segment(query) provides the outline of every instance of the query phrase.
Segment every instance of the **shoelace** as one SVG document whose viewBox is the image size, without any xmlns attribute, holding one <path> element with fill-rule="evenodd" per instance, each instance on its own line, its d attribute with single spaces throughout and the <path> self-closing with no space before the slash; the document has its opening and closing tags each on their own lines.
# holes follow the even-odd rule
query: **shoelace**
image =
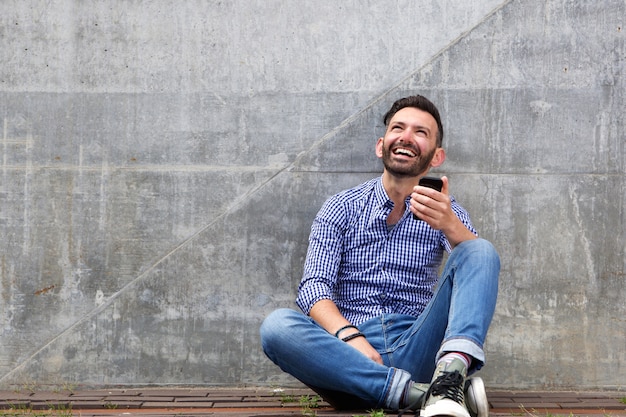
<svg viewBox="0 0 626 417">
<path fill-rule="evenodd" d="M 427 399 L 430 395 L 437 396 L 442 396 L 461 404 L 464 399 L 463 386 L 464 379 L 462 375 L 459 371 L 455 371 L 451 372 L 445 372 L 432 383 L 426 395 Z"/>
</svg>

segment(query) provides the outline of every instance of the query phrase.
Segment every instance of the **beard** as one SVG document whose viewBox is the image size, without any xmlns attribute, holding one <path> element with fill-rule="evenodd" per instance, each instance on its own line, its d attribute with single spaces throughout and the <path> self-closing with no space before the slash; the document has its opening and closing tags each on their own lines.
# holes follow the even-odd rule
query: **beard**
<svg viewBox="0 0 626 417">
<path fill-rule="evenodd" d="M 399 177 L 416 177 L 426 172 L 436 152 L 436 148 L 426 154 L 422 154 L 417 148 L 417 155 L 412 162 L 406 162 L 394 161 L 393 158 L 392 149 L 384 147 L 382 151 L 382 159 L 385 170 L 394 176 Z"/>
</svg>

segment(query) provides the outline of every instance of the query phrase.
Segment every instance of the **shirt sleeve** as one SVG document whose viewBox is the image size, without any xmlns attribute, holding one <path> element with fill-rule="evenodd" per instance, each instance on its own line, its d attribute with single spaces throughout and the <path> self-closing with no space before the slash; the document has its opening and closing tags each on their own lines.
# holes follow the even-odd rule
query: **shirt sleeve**
<svg viewBox="0 0 626 417">
<path fill-rule="evenodd" d="M 457 216 L 461 221 L 474 235 L 478 236 L 478 232 L 474 227 L 470 219 L 469 213 L 460 205 L 456 201 L 454 197 L 450 196 L 451 200 L 451 207 Z M 447 252 L 449 253 L 453 250 L 451 245 L 443 233 L 441 233 L 441 243 Z"/>
<path fill-rule="evenodd" d="M 308 250 L 304 267 L 303 277 L 300 283 L 296 303 L 303 312 L 308 315 L 314 304 L 323 299 L 333 299 L 343 247 L 343 238 L 346 228 L 347 217 L 345 208 L 337 198 L 333 197 L 326 202 L 318 213 L 311 228 Z"/>
</svg>

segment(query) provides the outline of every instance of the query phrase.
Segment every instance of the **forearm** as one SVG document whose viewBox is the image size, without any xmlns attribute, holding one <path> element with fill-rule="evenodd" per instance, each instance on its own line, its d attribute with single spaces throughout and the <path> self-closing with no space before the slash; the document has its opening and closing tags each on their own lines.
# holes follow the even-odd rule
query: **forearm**
<svg viewBox="0 0 626 417">
<path fill-rule="evenodd" d="M 457 217 L 454 215 L 446 228 L 442 228 L 442 231 L 446 237 L 452 248 L 464 241 L 469 240 L 476 239 L 477 237 L 472 231 L 468 229 L 466 225 Z"/>
<path fill-rule="evenodd" d="M 329 333 L 334 335 L 341 328 L 351 324 L 341 313 L 334 302 L 328 299 L 323 299 L 314 304 L 312 308 L 310 309 L 309 314 L 313 319 Z M 345 335 L 351 334 L 347 329 Z M 351 331 L 356 333 L 356 330 Z"/>
<path fill-rule="evenodd" d="M 335 335 L 337 331 L 346 326 L 351 324 L 341 313 L 333 301 L 325 299 L 314 304 L 309 313 L 312 318 L 329 333 Z M 346 342 L 370 359 L 380 364 L 384 363 L 379 353 L 374 349 L 363 335 L 351 339 Z M 340 332 L 339 338 L 343 338 L 360 332 L 357 328 L 348 328 Z"/>
</svg>

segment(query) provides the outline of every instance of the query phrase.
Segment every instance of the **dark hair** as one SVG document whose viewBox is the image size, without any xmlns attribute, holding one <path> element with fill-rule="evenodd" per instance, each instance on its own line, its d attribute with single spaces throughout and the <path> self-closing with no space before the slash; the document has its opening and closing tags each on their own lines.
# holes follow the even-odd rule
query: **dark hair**
<svg viewBox="0 0 626 417">
<path fill-rule="evenodd" d="M 383 120 L 385 126 L 387 126 L 392 117 L 400 110 L 407 107 L 412 107 L 427 112 L 435 119 L 438 129 L 437 138 L 437 146 L 441 148 L 444 132 L 439 112 L 436 106 L 429 100 L 425 97 L 420 95 L 416 95 L 398 99 L 400 100 L 395 101 L 389 111 L 384 115 Z"/>
</svg>

